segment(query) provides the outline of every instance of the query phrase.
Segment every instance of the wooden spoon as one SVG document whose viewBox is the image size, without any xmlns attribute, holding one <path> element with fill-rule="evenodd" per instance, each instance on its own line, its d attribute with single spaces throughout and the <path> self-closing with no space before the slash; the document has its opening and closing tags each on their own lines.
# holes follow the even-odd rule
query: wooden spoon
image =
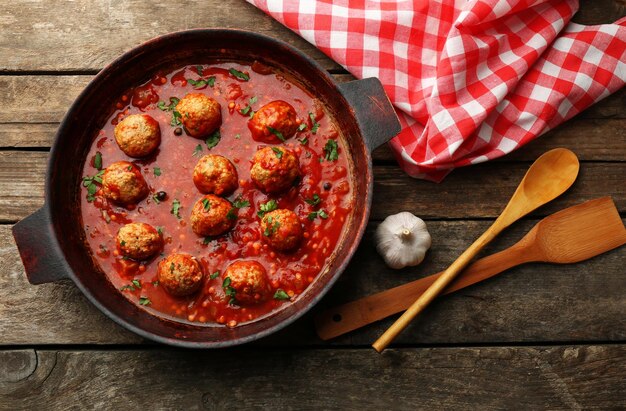
<svg viewBox="0 0 626 411">
<path fill-rule="evenodd" d="M 549 151 L 542 155 L 533 163 L 502 213 L 490 227 L 463 253 L 434 282 L 373 345 L 375 351 L 382 352 L 393 340 L 456 276 L 462 270 L 466 267 L 479 251 L 503 230 L 522 217 L 564 193 L 573 183 L 578 175 L 579 163 L 575 154 L 567 149 L 558 148 Z"/>
<path fill-rule="evenodd" d="M 469 266 L 441 293 L 448 294 L 492 277 L 512 267 L 530 262 L 546 262 L 564 264 L 573 263 L 585 260 L 626 244 L 626 229 L 614 204 L 610 197 L 603 197 L 571 207 L 546 217 L 534 226 L 519 242 L 505 250 L 478 260 Z M 436 274 L 323 311 L 315 317 L 315 324 L 318 336 L 324 340 L 334 338 L 407 309 L 443 272 Z"/>
</svg>

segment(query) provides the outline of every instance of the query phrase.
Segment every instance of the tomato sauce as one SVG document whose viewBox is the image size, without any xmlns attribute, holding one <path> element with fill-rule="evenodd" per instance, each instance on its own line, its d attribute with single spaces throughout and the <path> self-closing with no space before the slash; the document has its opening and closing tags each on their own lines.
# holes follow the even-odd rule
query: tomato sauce
<svg viewBox="0 0 626 411">
<path fill-rule="evenodd" d="M 113 114 L 95 139 L 84 166 L 81 200 L 82 219 L 87 241 L 95 259 L 114 286 L 131 301 L 154 314 L 180 321 L 211 325 L 217 323 L 232 326 L 254 320 L 295 300 L 329 264 L 342 237 L 354 204 L 349 153 L 337 127 L 320 102 L 299 85 L 280 73 L 263 66 L 249 66 L 236 63 L 222 63 L 214 65 L 187 66 L 170 73 L 159 73 L 148 82 L 128 91 L 119 98 Z M 256 150 L 268 145 L 253 140 L 247 125 L 251 112 L 274 100 L 285 100 L 295 108 L 299 120 L 308 126 L 282 144 L 298 155 L 302 177 L 296 187 L 278 195 L 266 195 L 256 188 L 250 178 L 251 160 Z M 239 188 L 227 199 L 249 201 L 249 206 L 240 208 L 235 227 L 226 234 L 215 238 L 201 238 L 192 231 L 189 217 L 194 204 L 202 195 L 193 184 L 192 173 L 198 159 L 209 153 L 221 155 L 231 160 L 239 173 Z M 221 103 L 223 117 L 219 142 L 211 149 L 204 140 L 189 137 L 177 124 L 170 98 L 181 98 L 192 92 L 204 93 Z M 221 274 L 233 260 L 257 260 L 265 267 L 274 293 L 280 290 L 276 297 L 258 305 L 238 306 L 225 295 Z M 109 203 L 102 195 L 99 178 L 89 179 L 112 163 L 120 160 L 131 161 L 139 167 L 152 192 L 134 207 L 125 208 Z M 144 159 L 131 159 L 119 149 L 113 135 L 114 126 L 126 115 L 146 112 L 159 122 L 162 139 L 156 154 Z M 278 207 L 292 210 L 297 214 L 305 233 L 299 248 L 291 253 L 278 253 L 265 243 L 260 227 L 259 206 L 272 199 L 276 200 Z M 163 257 L 174 252 L 190 253 L 200 261 L 205 275 L 204 284 L 198 292 L 188 297 L 172 297 L 157 282 L 157 264 Z M 135 261 L 122 257 L 116 247 L 115 237 L 119 228 L 128 222 L 144 222 L 157 227 L 163 236 L 165 244 L 161 254 L 148 261 Z M 330 138 L 338 144 L 338 159 L 328 159 L 324 148 Z M 247 75 L 249 80 L 239 78 L 230 72 L 232 68 Z M 179 218 L 172 212 L 175 199 L 180 203 Z M 168 195 L 163 201 L 154 198 L 161 190 Z M 322 201 L 315 205 L 308 203 L 316 194 Z"/>
</svg>

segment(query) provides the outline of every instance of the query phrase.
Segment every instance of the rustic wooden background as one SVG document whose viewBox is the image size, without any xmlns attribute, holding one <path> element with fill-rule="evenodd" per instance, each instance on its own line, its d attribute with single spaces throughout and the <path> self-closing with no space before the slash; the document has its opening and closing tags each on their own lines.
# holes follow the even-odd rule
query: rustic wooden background
<svg viewBox="0 0 626 411">
<path fill-rule="evenodd" d="M 46 159 L 58 124 L 70 104 L 98 70 L 121 53 L 154 36 L 177 30 L 201 27 L 227 27 L 249 29 L 282 39 L 309 53 L 342 82 L 352 78 L 343 69 L 290 31 L 241 0 L 92 0 L 6 0 L 0 8 L 0 330 L 0 409 L 226 409 L 351 409 L 538 408 L 626 408 L 626 247 L 581 264 L 569 266 L 530 265 L 510 270 L 507 274 L 441 299 L 419 318 L 384 355 L 377 355 L 368 345 L 391 323 L 390 319 L 326 343 L 315 337 L 311 314 L 279 333 L 249 346 L 217 351 L 188 351 L 151 344 L 119 327 L 93 308 L 70 281 L 32 287 L 27 283 L 11 233 L 11 225 L 42 206 Z M 626 93 L 622 90 L 545 136 L 502 160 L 456 171 L 439 185 L 407 178 L 394 163 L 387 147 L 375 151 L 375 198 L 369 230 L 351 266 L 318 308 L 334 305 L 442 270 L 483 230 L 500 211 L 531 162 L 547 149 L 564 146 L 576 151 L 583 163 L 578 181 L 567 194 L 513 227 L 485 251 L 490 253 L 514 243 L 543 215 L 605 194 L 613 197 L 623 216 L 626 211 Z M 426 218 L 435 243 L 420 268 L 397 272 L 387 269 L 375 252 L 371 232 L 387 214 L 407 210 Z M 574 21 L 586 24 L 610 22 L 625 14 L 623 0 L 586 0 Z"/>
</svg>

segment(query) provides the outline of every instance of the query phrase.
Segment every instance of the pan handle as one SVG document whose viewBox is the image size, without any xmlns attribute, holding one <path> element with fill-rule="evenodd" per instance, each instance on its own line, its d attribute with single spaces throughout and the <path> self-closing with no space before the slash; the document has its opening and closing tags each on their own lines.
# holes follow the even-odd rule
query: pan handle
<svg viewBox="0 0 626 411">
<path fill-rule="evenodd" d="M 339 89 L 350 105 L 356 117 L 366 145 L 370 152 L 382 144 L 387 142 L 399 133 L 401 129 L 399 121 L 394 108 L 385 92 L 381 83 L 378 79 L 373 77 L 339 84 Z"/>
<path fill-rule="evenodd" d="M 62 279 L 69 278 L 69 268 L 61 252 L 56 239 L 50 217 L 48 207 L 45 206 L 13 226 L 12 231 L 29 282 L 34 285 L 52 282 Z"/>
</svg>

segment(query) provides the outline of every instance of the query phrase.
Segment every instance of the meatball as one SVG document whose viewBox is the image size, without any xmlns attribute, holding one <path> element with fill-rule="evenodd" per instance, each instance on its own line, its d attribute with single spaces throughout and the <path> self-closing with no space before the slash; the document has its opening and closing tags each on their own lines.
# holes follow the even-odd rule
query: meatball
<svg viewBox="0 0 626 411">
<path fill-rule="evenodd" d="M 269 103 L 260 108 L 248 122 L 248 126 L 254 140 L 269 143 L 278 143 L 292 137 L 295 133 L 298 127 L 296 111 L 290 104 L 284 101 L 278 100 Z"/>
<path fill-rule="evenodd" d="M 203 197 L 196 202 L 192 210 L 190 219 L 193 231 L 198 235 L 203 236 L 215 236 L 223 234 L 232 228 L 236 222 L 238 210 L 227 200 L 217 196 L 209 194 Z"/>
<path fill-rule="evenodd" d="M 303 230 L 297 216 L 293 211 L 285 209 L 277 209 L 264 215 L 261 222 L 261 228 L 264 239 L 275 249 L 279 251 L 291 251 L 298 247 L 303 235 Z"/>
<path fill-rule="evenodd" d="M 199 191 L 206 194 L 227 195 L 233 192 L 238 186 L 238 174 L 233 164 L 225 157 L 218 155 L 209 154 L 202 157 L 195 166 L 193 174 L 193 180 Z"/>
<path fill-rule="evenodd" d="M 136 260 L 144 260 L 153 256 L 161 250 L 163 246 L 163 239 L 156 229 L 151 225 L 144 223 L 130 223 L 121 227 L 117 234 L 116 240 L 118 248 L 124 256 L 132 258 Z"/>
<path fill-rule="evenodd" d="M 177 103 L 176 109 L 181 115 L 181 120 L 188 134 L 193 137 L 202 138 L 208 136 L 220 127 L 222 121 L 221 108 L 220 104 L 214 99 L 203 94 L 199 93 L 189 93 Z"/>
<path fill-rule="evenodd" d="M 298 159 L 292 151 L 283 147 L 264 147 L 256 152 L 253 158 L 250 174 L 252 179 L 259 188 L 266 193 L 277 193 L 286 190 L 292 186 L 300 174 Z"/>
<path fill-rule="evenodd" d="M 115 203 L 122 205 L 128 205 L 137 203 L 143 199 L 148 195 L 149 189 L 147 184 L 141 173 L 140 169 L 135 165 L 126 161 L 118 161 L 107 167 L 102 177 L 102 188 L 105 197 Z"/>
<path fill-rule="evenodd" d="M 184 296 L 192 294 L 197 291 L 201 287 L 204 276 L 202 269 L 196 258 L 188 254 L 178 253 L 174 253 L 169 255 L 164 259 L 159 262 L 157 271 L 159 284 L 170 294 L 174 296 Z"/>
<path fill-rule="evenodd" d="M 265 268 L 259 263 L 255 261 L 236 261 L 229 265 L 222 275 L 224 282 L 224 288 L 227 295 L 233 297 L 238 304 L 254 304 L 266 301 L 271 295 L 271 289 Z"/>
<path fill-rule="evenodd" d="M 153 118 L 146 114 L 135 114 L 127 117 L 118 123 L 114 130 L 115 140 L 122 151 L 127 155 L 131 157 L 138 158 L 147 156 L 154 152 L 160 144 L 161 140 L 161 133 L 159 123 Z"/>
</svg>

